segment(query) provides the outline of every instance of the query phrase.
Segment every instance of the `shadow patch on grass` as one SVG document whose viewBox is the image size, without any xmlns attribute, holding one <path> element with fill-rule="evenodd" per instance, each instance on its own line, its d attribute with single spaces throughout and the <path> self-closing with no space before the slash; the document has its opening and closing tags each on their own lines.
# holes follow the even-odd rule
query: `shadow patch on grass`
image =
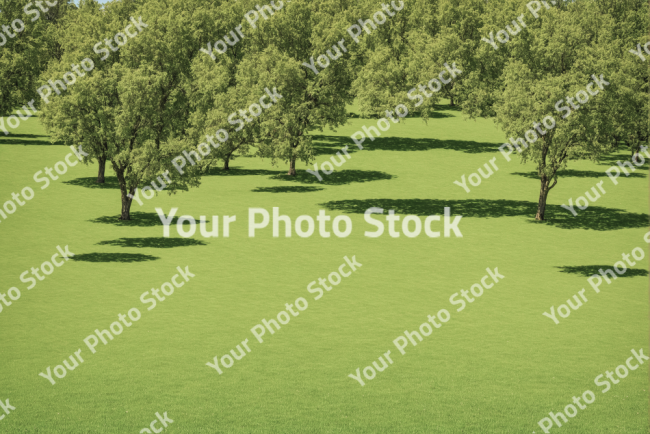
<svg viewBox="0 0 650 434">
<path fill-rule="evenodd" d="M 342 185 L 384 180 L 389 180 L 395 178 L 394 176 L 384 172 L 374 171 L 350 170 L 340 170 L 334 172 L 330 175 L 322 175 L 324 181 L 319 181 L 315 176 L 304 171 L 298 171 L 296 176 L 291 176 L 284 174 L 274 176 L 270 179 L 310 184 L 335 185 Z"/>
<path fill-rule="evenodd" d="M 462 108 L 458 105 L 451 106 L 450 104 L 434 104 L 433 106 L 435 110 L 442 110 L 460 112 L 462 111 Z"/>
<path fill-rule="evenodd" d="M 324 190 L 323 188 L 304 186 L 277 186 L 275 187 L 259 187 L 250 191 L 256 192 L 273 193 L 302 193 L 313 192 L 317 191 Z"/>
<path fill-rule="evenodd" d="M 252 176 L 275 175 L 285 173 L 285 171 L 276 170 L 254 169 L 243 169 L 240 167 L 231 167 L 230 170 L 223 170 L 222 168 L 218 168 L 212 167 L 202 175 L 205 176 Z"/>
<path fill-rule="evenodd" d="M 435 119 L 457 117 L 444 111 L 456 111 L 448 107 L 443 108 L 445 109 L 438 109 L 429 113 L 429 119 Z M 348 113 L 348 118 L 355 118 L 367 120 L 372 121 L 376 121 L 382 118 L 386 118 L 387 119 L 385 114 L 380 115 L 378 114 L 371 114 L 365 117 L 356 114 Z M 421 119 L 422 117 L 421 112 L 409 112 L 406 117 L 408 119 Z M 395 119 L 398 116 L 394 115 Z"/>
<path fill-rule="evenodd" d="M 456 117 L 456 116 L 443 112 L 446 111 L 461 111 L 459 110 L 454 110 L 449 107 L 447 107 L 443 110 L 437 110 L 429 113 L 429 120 L 432 119 L 438 119 Z M 420 112 L 416 112 L 414 113 L 410 113 L 408 117 L 415 118 L 420 118 L 422 117 Z"/>
<path fill-rule="evenodd" d="M 571 266 L 557 267 L 561 272 L 566 273 L 577 274 L 581 275 L 585 277 L 590 277 L 593 275 L 599 275 L 599 270 L 602 269 L 604 270 L 612 268 L 612 265 L 593 265 L 589 266 Z M 617 274 L 618 277 L 623 277 L 648 276 L 648 271 L 640 269 L 628 269 L 624 274 L 620 275 Z"/>
<path fill-rule="evenodd" d="M 602 165 L 613 166 L 618 167 L 616 162 L 621 161 L 621 163 L 628 161 L 631 165 L 632 153 L 628 151 L 624 151 L 621 147 L 621 153 L 617 152 L 599 157 L 598 164 Z M 647 162 L 647 156 L 642 152 L 641 154 L 646 161 L 646 163 L 641 166 L 637 167 L 637 169 L 648 169 Z"/>
<path fill-rule="evenodd" d="M 60 142 L 53 143 L 49 141 L 45 140 L 38 140 L 35 138 L 44 137 L 48 136 L 35 135 L 31 134 L 10 134 L 6 136 L 2 133 L 0 133 L 0 145 L 21 145 L 28 146 L 26 145 L 37 146 L 59 146 L 64 144 Z"/>
<path fill-rule="evenodd" d="M 350 138 L 345 139 L 345 138 L 334 136 L 314 135 L 312 138 L 312 144 L 314 151 L 314 156 L 327 155 L 334 157 L 339 162 L 341 157 L 336 156 L 337 151 L 345 159 L 344 153 L 340 150 L 348 144 L 348 148 L 347 150 L 348 154 L 353 154 L 360 151 L 358 148 Z"/>
<path fill-rule="evenodd" d="M 323 181 L 321 182 L 314 176 L 302 170 L 298 170 L 296 176 L 291 176 L 287 175 L 288 170 L 242 169 L 238 167 L 234 167 L 227 171 L 220 168 L 212 168 L 203 175 L 206 176 L 259 176 L 270 175 L 272 180 L 278 180 L 309 184 L 336 185 L 343 185 L 348 184 L 392 179 L 394 176 L 383 172 L 373 171 L 349 170 L 344 170 L 336 171 L 330 175 L 323 175 Z M 299 192 L 316 191 L 314 190 L 282 190 L 281 187 L 270 187 L 269 189 L 278 190 L 272 192 Z M 262 190 L 259 188 L 254 192 L 265 192 L 268 190 Z"/>
<path fill-rule="evenodd" d="M 78 178 L 67 181 L 64 181 L 64 184 L 79 186 L 87 188 L 100 189 L 120 189 L 118 178 L 114 176 L 105 176 L 105 184 L 97 183 L 97 177 L 92 177 Z"/>
<path fill-rule="evenodd" d="M 154 237 L 150 237 L 146 238 L 122 238 L 114 240 L 98 242 L 97 245 L 108 245 L 120 247 L 141 248 L 169 248 L 189 246 L 203 246 L 207 245 L 205 242 L 189 238 L 176 238 Z"/>
<path fill-rule="evenodd" d="M 143 262 L 161 259 L 150 255 L 126 253 L 89 253 L 87 254 L 77 254 L 73 257 L 71 259 L 75 261 L 86 262 L 93 262 L 97 263 L 102 262 L 127 263 L 134 262 Z"/>
<path fill-rule="evenodd" d="M 157 213 L 139 212 L 130 212 L 131 220 L 119 220 L 120 215 L 108 216 L 104 216 L 88 221 L 95 223 L 106 224 L 110 224 L 118 226 L 147 227 L 162 226 L 163 224 Z M 173 225 L 178 222 L 178 217 L 174 217 L 170 224 Z M 210 221 L 197 220 L 196 223 L 209 223 Z M 184 221 L 184 224 L 190 224 L 190 222 Z"/>
<path fill-rule="evenodd" d="M 98 189 L 115 189 L 119 190 L 120 186 L 117 177 L 113 176 L 105 176 L 105 183 L 101 184 L 96 182 L 97 177 L 92 177 L 78 178 L 64 182 L 64 184 L 79 186 L 87 188 Z M 177 187 L 176 189 L 179 191 L 187 191 L 190 190 L 186 187 Z M 160 194 L 164 191 L 151 190 L 156 194 Z M 140 198 L 142 198 L 142 192 L 141 187 L 138 192 Z M 144 184 L 143 187 L 152 186 L 149 184 Z"/>
<path fill-rule="evenodd" d="M 540 222 L 533 220 L 537 210 L 537 203 L 533 202 L 510 200 L 490 200 L 482 199 L 460 200 L 422 199 L 366 199 L 358 200 L 331 201 L 320 205 L 334 211 L 362 214 L 371 207 L 378 207 L 387 210 L 394 210 L 399 214 L 410 214 L 422 216 L 435 215 L 443 215 L 445 207 L 450 207 L 453 215 L 460 215 L 464 217 L 475 218 L 528 217 L 530 223 L 543 224 L 564 229 L 582 229 L 602 231 L 631 228 L 645 228 L 649 226 L 650 222 L 648 214 L 626 212 L 619 209 L 591 206 L 577 217 L 573 217 L 569 212 L 558 205 L 547 205 L 546 212 L 546 220 Z"/>
<path fill-rule="evenodd" d="M 607 174 L 604 172 L 580 170 L 565 170 L 557 174 L 560 179 L 568 177 L 587 178 L 608 178 Z M 510 175 L 515 175 L 533 179 L 539 180 L 539 176 L 537 172 L 515 172 Z M 635 172 L 629 174 L 629 177 L 640 178 L 646 178 L 647 174 Z M 621 177 L 625 177 L 625 175 L 621 173 Z"/>
<path fill-rule="evenodd" d="M 26 113 L 24 109 L 20 108 L 21 109 L 17 109 L 13 112 L 8 114 L 0 114 L 0 116 L 4 117 L 8 117 L 13 115 L 17 115 L 19 113 L 25 115 Z M 33 114 L 33 111 L 30 110 L 30 116 L 28 117 L 34 117 L 38 118 L 40 116 L 37 114 Z"/>
<path fill-rule="evenodd" d="M 426 138 L 417 139 L 397 137 L 378 137 L 373 141 L 366 139 L 363 143 L 364 151 L 372 151 L 376 150 L 389 151 L 425 151 L 437 149 L 442 149 L 459 151 L 472 154 L 483 153 L 493 153 L 498 151 L 499 143 L 492 143 L 468 141 L 430 139 Z M 317 155 L 328 153 L 333 155 L 342 148 L 348 144 L 348 153 L 360 151 L 349 136 L 335 136 L 313 135 L 314 147 Z"/>
<path fill-rule="evenodd" d="M 10 134 L 6 136 L 5 137 L 4 133 L 0 133 L 0 139 L 11 138 L 32 138 L 48 137 L 47 135 L 35 134 L 12 134 L 10 131 Z M 55 144 L 59 145 L 63 145 L 63 142 L 55 142 Z M 46 143 L 51 144 L 50 140 Z"/>
<path fill-rule="evenodd" d="M 448 104 L 433 104 L 434 111 L 429 114 L 429 118 L 434 118 L 455 117 L 444 113 L 440 113 L 446 111 L 461 112 L 462 109 L 457 105 L 452 106 Z M 409 118 L 421 118 L 421 112 L 417 111 L 410 111 L 407 116 Z M 360 114 L 351 112 L 347 112 L 347 118 L 363 118 Z M 386 117 L 383 115 L 372 115 L 363 119 L 378 119 L 381 117 Z"/>
</svg>

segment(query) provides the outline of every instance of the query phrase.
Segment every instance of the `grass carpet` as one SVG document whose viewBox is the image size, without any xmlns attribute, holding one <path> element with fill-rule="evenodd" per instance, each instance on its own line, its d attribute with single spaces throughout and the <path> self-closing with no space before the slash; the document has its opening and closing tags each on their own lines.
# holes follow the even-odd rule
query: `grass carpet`
<svg viewBox="0 0 650 434">
<path fill-rule="evenodd" d="M 0 422 L 0 433 L 138 433 L 164 411 L 174 421 L 163 433 L 542 433 L 537 423 L 551 411 L 558 412 L 588 389 L 596 393 L 596 401 L 553 433 L 648 433 L 648 362 L 603 395 L 593 378 L 624 363 L 634 349 L 648 351 L 648 257 L 596 295 L 586 277 L 638 247 L 648 250 L 642 236 L 648 231 L 648 164 L 614 187 L 604 171 L 626 153 L 610 156 L 601 163 L 573 162 L 550 195 L 546 223 L 534 222 L 539 186 L 532 166 L 503 160 L 497 149 L 505 137 L 489 120 L 468 121 L 447 106 L 426 124 L 413 117 L 358 150 L 348 136 L 376 120 L 355 118 L 336 132 L 315 133 L 318 164 L 349 144 L 351 159 L 322 182 L 302 170 L 295 180 L 285 176 L 286 165 L 273 167 L 268 160 L 237 158 L 228 173 L 214 169 L 198 189 L 133 204 L 134 221 L 117 222 L 120 206 L 117 179 L 109 168 L 106 186 L 94 185 L 97 166 L 75 165 L 43 191 L 32 175 L 64 158 L 71 150 L 51 142 L 36 118 L 23 123 L 19 133 L 0 137 L 0 202 L 29 185 L 36 197 L 0 223 L 0 293 L 18 287 L 23 296 L 0 312 L 0 399 L 9 399 L 15 409 Z M 442 213 L 445 206 L 463 217 L 459 226 L 464 238 L 365 237 L 364 211 L 373 206 L 422 217 Z M 269 227 L 248 238 L 248 208 L 278 208 L 293 220 L 302 215 L 348 215 L 354 230 L 348 238 L 292 237 L 273 238 Z M 215 216 L 236 215 L 229 238 L 180 238 L 174 226 L 167 240 L 154 208 L 213 221 Z M 451 320 L 402 356 L 391 342 L 407 330 L 413 331 L 442 308 L 451 312 Z M 480 281 L 487 267 L 496 267 L 506 277 L 459 313 L 449 302 L 449 296 Z M 260 345 L 249 329 L 274 316 L 301 296 L 310 306 Z M 58 244 L 78 255 L 28 290 L 18 276 L 52 257 Z M 363 266 L 317 301 L 306 285 L 337 270 L 345 258 L 354 256 Z M 135 306 L 142 318 L 92 354 L 83 341 L 97 329 L 106 329 Z M 196 276 L 149 312 L 139 296 L 171 279 L 185 265 Z M 608 193 L 576 217 L 560 207 L 601 181 Z M 561 304 L 584 287 L 589 301 L 557 325 L 541 314 Z M 499 170 L 469 193 L 453 183 L 495 157 Z M 84 362 L 53 385 L 37 374 L 55 366 L 81 348 Z M 247 338 L 252 351 L 221 375 L 205 364 L 229 352 Z M 363 387 L 347 375 L 370 365 L 390 349 L 393 363 Z"/>
</svg>

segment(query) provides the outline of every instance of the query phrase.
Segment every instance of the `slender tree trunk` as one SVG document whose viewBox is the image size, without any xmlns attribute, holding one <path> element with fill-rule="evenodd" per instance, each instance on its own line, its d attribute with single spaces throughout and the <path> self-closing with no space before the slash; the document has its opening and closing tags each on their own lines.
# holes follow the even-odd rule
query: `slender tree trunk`
<svg viewBox="0 0 650 434">
<path fill-rule="evenodd" d="M 292 176 L 296 176 L 297 175 L 296 170 L 296 160 L 295 156 L 292 156 L 290 162 L 290 166 L 289 170 L 288 175 Z"/>
<path fill-rule="evenodd" d="M 130 209 L 132 201 L 132 198 L 128 198 L 130 194 L 132 197 L 136 189 L 134 188 L 129 191 L 126 182 L 124 175 L 124 169 L 117 167 L 113 162 L 113 167 L 117 177 L 120 185 L 121 197 L 121 213 L 120 220 L 131 220 L 130 215 Z"/>
<path fill-rule="evenodd" d="M 226 155 L 224 159 L 224 165 L 223 170 L 230 170 L 229 167 L 229 162 L 232 155 L 232 153 Z"/>
<path fill-rule="evenodd" d="M 538 208 L 537 213 L 534 219 L 540 221 L 545 221 L 545 213 L 547 198 L 549 191 L 549 179 L 545 176 L 541 177 L 540 197 L 539 195 Z"/>
<path fill-rule="evenodd" d="M 450 102 L 450 106 L 453 107 L 455 106 L 454 97 L 452 93 L 455 86 L 454 87 L 454 82 L 452 82 L 447 93 L 447 94 L 449 97 Z"/>
<path fill-rule="evenodd" d="M 101 184 L 105 183 L 105 175 L 106 157 L 99 157 L 98 160 L 99 167 L 98 172 L 97 183 L 101 183 Z"/>
<path fill-rule="evenodd" d="M 133 200 L 129 198 L 126 193 L 126 189 L 122 189 L 122 202 L 121 215 L 120 220 L 131 220 L 130 215 L 130 209 L 132 201 Z"/>
</svg>

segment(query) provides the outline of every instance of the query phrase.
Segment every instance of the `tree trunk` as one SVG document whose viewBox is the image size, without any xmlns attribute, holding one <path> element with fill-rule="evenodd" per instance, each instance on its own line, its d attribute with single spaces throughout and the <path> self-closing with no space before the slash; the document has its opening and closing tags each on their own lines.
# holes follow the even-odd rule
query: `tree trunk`
<svg viewBox="0 0 650 434">
<path fill-rule="evenodd" d="M 122 204 L 120 220 L 131 220 L 130 215 L 130 209 L 132 201 L 126 194 L 126 190 L 125 188 L 122 192 Z"/>
<path fill-rule="evenodd" d="M 547 201 L 547 197 L 549 192 L 549 179 L 544 175 L 541 180 L 540 197 L 539 195 L 538 208 L 537 213 L 534 219 L 540 221 L 545 221 L 545 210 Z"/>
<path fill-rule="evenodd" d="M 106 157 L 99 157 L 98 160 L 99 167 L 98 172 L 97 183 L 101 183 L 101 184 L 105 183 L 105 175 Z"/>
<path fill-rule="evenodd" d="M 230 170 L 229 167 L 229 163 L 232 153 L 231 153 L 227 155 L 226 155 L 224 159 L 224 165 L 223 170 Z"/>
<path fill-rule="evenodd" d="M 297 175 L 295 167 L 296 167 L 296 158 L 293 156 L 292 155 L 290 162 L 290 166 L 288 174 L 290 176 L 295 176 Z"/>
<path fill-rule="evenodd" d="M 455 106 L 454 101 L 454 99 L 452 95 L 450 98 L 450 106 L 453 107 Z"/>
<path fill-rule="evenodd" d="M 113 163 L 113 167 L 117 177 L 120 185 L 121 195 L 121 203 L 122 203 L 120 220 L 131 220 L 130 215 L 130 209 L 132 200 L 129 196 L 133 196 L 136 188 L 132 188 L 129 192 L 124 175 L 124 169 L 117 167 L 115 163 Z"/>
</svg>

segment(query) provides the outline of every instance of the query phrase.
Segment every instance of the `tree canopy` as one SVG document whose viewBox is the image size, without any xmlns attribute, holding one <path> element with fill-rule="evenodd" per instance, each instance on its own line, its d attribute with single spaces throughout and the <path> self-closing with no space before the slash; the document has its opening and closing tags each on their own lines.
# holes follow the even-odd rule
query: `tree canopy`
<svg viewBox="0 0 650 434">
<path fill-rule="evenodd" d="M 27 1 L 0 1 L 3 22 L 24 22 L 24 28 L 0 46 L 0 100 L 5 114 L 35 98 L 52 139 L 84 148 L 87 163 L 99 161 L 98 182 L 103 182 L 105 164 L 109 161 L 121 185 L 121 219 L 129 219 L 132 196 L 147 185 L 170 192 L 199 186 L 202 175 L 221 160 L 226 171 L 233 159 L 247 154 L 289 164 L 289 175 L 296 175 L 296 161 L 313 162 L 312 132 L 347 124 L 347 107 L 355 101 L 363 115 L 381 116 L 399 104 L 407 104 L 410 112 L 428 121 L 443 97 L 459 107 L 468 118 L 491 117 L 506 134 L 506 143 L 523 162 L 535 163 L 541 184 L 537 219 L 544 220 L 547 197 L 570 160 L 595 160 L 623 146 L 635 153 L 648 139 L 648 68 L 641 56 L 629 52 L 646 44 L 649 6 L 640 0 L 572 1 L 543 6 L 543 2 L 461 0 L 404 0 L 386 4 L 372 0 L 279 1 L 262 7 L 254 0 L 231 2 L 200 0 L 115 0 L 101 6 L 97 1 L 63 2 L 27 14 Z M 431 91 L 431 80 L 452 67 L 463 72 Z M 181 174 L 171 162 L 180 154 L 189 161 Z M 214 139 L 217 131 L 228 136 L 227 140 Z M 426 98 L 415 98 L 413 92 L 421 92 Z"/>
</svg>

